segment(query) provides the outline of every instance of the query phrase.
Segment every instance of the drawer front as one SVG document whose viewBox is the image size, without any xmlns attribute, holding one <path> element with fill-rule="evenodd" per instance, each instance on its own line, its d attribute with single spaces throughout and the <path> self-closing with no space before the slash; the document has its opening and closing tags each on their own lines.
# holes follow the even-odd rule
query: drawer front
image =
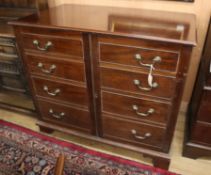
<svg viewBox="0 0 211 175">
<path fill-rule="evenodd" d="M 0 56 L 5 54 L 12 55 L 10 56 L 15 55 L 16 55 L 16 48 L 14 46 L 2 45 L 0 43 Z"/>
<path fill-rule="evenodd" d="M 206 85 L 210 86 L 211 88 L 211 73 L 209 72 L 207 73 L 205 79 L 206 77 Z M 211 69 L 211 68 L 210 67 L 210 69 Z"/>
<path fill-rule="evenodd" d="M 14 39 L 4 37 L 0 37 L 0 45 L 6 45 L 11 46 L 15 46 L 15 42 Z"/>
<path fill-rule="evenodd" d="M 141 94 L 160 97 L 166 98 L 170 98 L 174 95 L 176 82 L 174 78 L 165 77 L 161 76 L 153 75 L 153 81 L 157 83 L 157 87 L 151 89 L 149 85 L 148 84 L 148 74 L 146 73 L 134 73 L 126 71 L 109 69 L 110 68 L 101 68 L 101 78 L 102 86 L 104 87 L 111 88 L 128 92 L 137 94 Z M 146 88 L 148 89 L 146 91 L 145 87 Z"/>
<path fill-rule="evenodd" d="M 211 91 L 206 90 L 204 91 L 203 92 L 201 101 L 197 115 L 197 120 L 205 122 L 207 122 L 211 123 Z"/>
<path fill-rule="evenodd" d="M 135 120 L 155 123 L 166 124 L 168 120 L 168 115 L 170 114 L 171 106 L 170 104 L 169 104 L 158 102 L 143 98 L 142 99 L 129 96 L 126 96 L 118 94 L 103 91 L 102 94 L 102 111 L 105 113 L 110 113 L 117 116 L 122 117 L 131 118 L 129 119 Z"/>
<path fill-rule="evenodd" d="M 20 89 L 24 90 L 25 89 L 24 85 L 26 85 L 21 81 L 21 77 L 13 76 L 15 77 L 11 76 L 12 77 L 6 76 L 2 76 L 1 78 L 1 82 L 0 84 L 2 84 L 2 86 L 7 87 L 9 87 L 13 89 Z"/>
<path fill-rule="evenodd" d="M 201 123 L 195 123 L 195 125 L 193 127 L 191 139 L 192 140 L 195 142 L 209 144 L 211 145 L 211 125 L 209 125 Z"/>
<path fill-rule="evenodd" d="M 61 55 L 69 57 L 74 56 L 75 59 L 81 59 L 83 56 L 83 47 L 82 40 L 73 39 L 66 37 L 56 37 L 47 35 L 29 34 L 24 34 L 22 35 L 23 41 L 23 46 L 25 50 L 29 49 L 31 50 L 38 51 L 42 53 L 48 54 L 52 54 Z"/>
<path fill-rule="evenodd" d="M 84 64 L 79 62 L 73 62 L 67 61 L 60 59 L 49 59 L 51 58 L 35 55 L 28 55 L 27 53 L 26 57 L 26 61 L 30 72 L 35 75 L 44 75 L 50 77 L 55 77 L 72 80 L 85 82 L 85 71 Z"/>
<path fill-rule="evenodd" d="M 107 44 L 100 44 L 100 60 L 103 61 L 118 64 L 129 66 L 134 66 L 140 68 L 145 68 L 147 67 L 143 64 L 153 64 L 156 70 L 167 71 L 172 72 L 176 72 L 177 70 L 178 61 L 179 57 L 178 53 L 174 52 L 162 51 L 152 49 L 148 49 L 139 47 L 130 47 Z M 155 60 L 159 58 L 161 59 L 157 60 Z"/>
<path fill-rule="evenodd" d="M 102 122 L 103 130 L 103 137 L 107 138 L 112 139 L 126 143 L 130 143 L 136 145 L 149 145 L 149 146 L 161 148 L 163 144 L 164 135 L 165 133 L 165 129 L 148 125 L 143 124 L 138 122 L 133 122 L 129 120 L 123 120 L 106 116 L 103 116 L 103 124 Z"/>
<path fill-rule="evenodd" d="M 83 109 L 76 108 L 68 106 L 61 105 L 54 103 L 52 103 L 48 101 L 38 100 L 38 104 L 41 112 L 42 117 L 44 120 L 48 120 L 57 124 L 67 126 L 71 128 L 89 132 L 91 132 L 93 126 L 89 112 Z"/>
<path fill-rule="evenodd" d="M 20 67 L 19 69 L 20 64 L 19 64 L 18 60 L 13 59 L 9 58 L 9 59 L 5 57 L 1 57 L 0 55 L 0 73 L 4 73 L 2 74 L 6 73 L 8 76 L 8 74 L 13 75 L 19 75 L 20 73 Z"/>
<path fill-rule="evenodd" d="M 88 100 L 87 89 L 84 87 L 77 86 L 75 85 L 69 84 L 62 82 L 52 81 L 44 79 L 36 78 L 32 78 L 32 81 L 37 95 L 40 96 L 52 99 L 53 100 L 60 100 L 69 103 L 71 103 L 86 106 L 88 105 Z"/>
</svg>

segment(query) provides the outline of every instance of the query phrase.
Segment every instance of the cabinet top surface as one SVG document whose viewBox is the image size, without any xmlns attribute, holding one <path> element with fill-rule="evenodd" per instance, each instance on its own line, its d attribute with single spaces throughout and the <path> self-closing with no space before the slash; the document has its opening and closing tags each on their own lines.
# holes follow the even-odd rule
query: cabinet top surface
<svg viewBox="0 0 211 175">
<path fill-rule="evenodd" d="M 120 8 L 112 7 L 93 6 L 77 5 L 60 5 L 62 6 L 55 7 L 42 11 L 38 14 L 35 14 L 10 23 L 10 24 L 15 25 L 37 27 L 68 29 L 86 32 L 98 33 L 124 36 L 157 40 L 172 42 L 191 45 L 196 45 L 196 31 L 195 16 L 191 14 L 178 13 L 158 11 L 137 9 Z"/>
</svg>

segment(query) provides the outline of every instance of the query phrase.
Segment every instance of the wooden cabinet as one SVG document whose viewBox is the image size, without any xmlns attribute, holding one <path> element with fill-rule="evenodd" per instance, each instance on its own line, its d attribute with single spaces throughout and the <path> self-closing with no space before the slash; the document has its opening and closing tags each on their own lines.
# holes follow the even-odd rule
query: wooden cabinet
<svg viewBox="0 0 211 175">
<path fill-rule="evenodd" d="M 58 130 L 90 139 L 140 152 L 146 156 L 151 157 L 155 166 L 167 168 L 169 164 L 169 157 L 168 153 L 172 139 L 181 99 L 192 48 L 195 44 L 195 18 L 191 15 L 184 15 L 172 13 L 140 10 L 135 10 L 134 16 L 130 14 L 130 9 L 99 7 L 72 5 L 58 7 L 41 12 L 39 16 L 33 15 L 12 23 L 14 25 L 19 47 L 22 53 L 35 103 L 40 115 L 38 124 L 41 130 L 49 131 Z M 63 12 L 68 16 L 62 16 Z"/>
<path fill-rule="evenodd" d="M 193 158 L 197 158 L 205 156 L 211 156 L 211 100 L 211 49 L 210 51 L 211 43 L 211 21 L 209 26 L 205 45 L 197 77 L 195 84 L 194 90 L 192 96 L 191 102 L 189 106 L 189 110 L 187 116 L 186 128 L 184 146 L 183 155 L 187 157 Z"/>
</svg>

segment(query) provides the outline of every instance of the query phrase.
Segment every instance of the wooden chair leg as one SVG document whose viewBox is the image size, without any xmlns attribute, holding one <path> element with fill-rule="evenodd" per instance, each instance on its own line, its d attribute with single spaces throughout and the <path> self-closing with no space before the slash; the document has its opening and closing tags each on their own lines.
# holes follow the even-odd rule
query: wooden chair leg
<svg viewBox="0 0 211 175">
<path fill-rule="evenodd" d="M 59 154 L 61 155 L 57 158 L 57 160 L 55 168 L 54 175 L 63 175 L 64 165 L 65 160 L 65 156 L 63 154 Z"/>
</svg>

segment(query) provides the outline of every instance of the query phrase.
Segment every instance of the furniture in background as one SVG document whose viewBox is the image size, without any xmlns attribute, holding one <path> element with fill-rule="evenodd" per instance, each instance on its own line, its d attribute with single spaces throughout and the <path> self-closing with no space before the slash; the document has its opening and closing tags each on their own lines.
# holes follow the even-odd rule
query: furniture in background
<svg viewBox="0 0 211 175">
<path fill-rule="evenodd" d="M 47 0 L 28 0 L 10 1 L 0 0 L 0 106 L 9 109 L 15 109 L 19 111 L 34 111 L 34 107 L 29 91 L 24 71 L 22 66 L 22 62 L 19 56 L 19 53 L 16 47 L 16 41 L 14 33 L 12 27 L 7 24 L 8 21 L 15 20 L 33 13 L 38 13 L 38 11 L 42 9 L 47 8 Z"/>
<path fill-rule="evenodd" d="M 178 113 L 192 49 L 196 42 L 195 18 L 193 15 L 164 12 L 118 8 L 75 5 L 65 5 L 43 11 L 38 15 L 33 15 L 11 23 L 15 29 L 18 45 L 21 51 L 24 64 L 27 70 L 27 74 L 36 107 L 40 114 L 38 124 L 41 131 L 50 132 L 57 130 L 89 139 L 139 152 L 153 159 L 154 165 L 163 168 L 168 168 L 170 159 L 168 154 L 174 131 Z"/>
<path fill-rule="evenodd" d="M 187 115 L 186 127 L 184 145 L 183 155 L 187 157 L 194 158 L 194 159 L 205 156 L 211 156 L 211 22 L 210 22 L 208 31 L 205 45 L 198 73 L 192 97 Z"/>
</svg>

